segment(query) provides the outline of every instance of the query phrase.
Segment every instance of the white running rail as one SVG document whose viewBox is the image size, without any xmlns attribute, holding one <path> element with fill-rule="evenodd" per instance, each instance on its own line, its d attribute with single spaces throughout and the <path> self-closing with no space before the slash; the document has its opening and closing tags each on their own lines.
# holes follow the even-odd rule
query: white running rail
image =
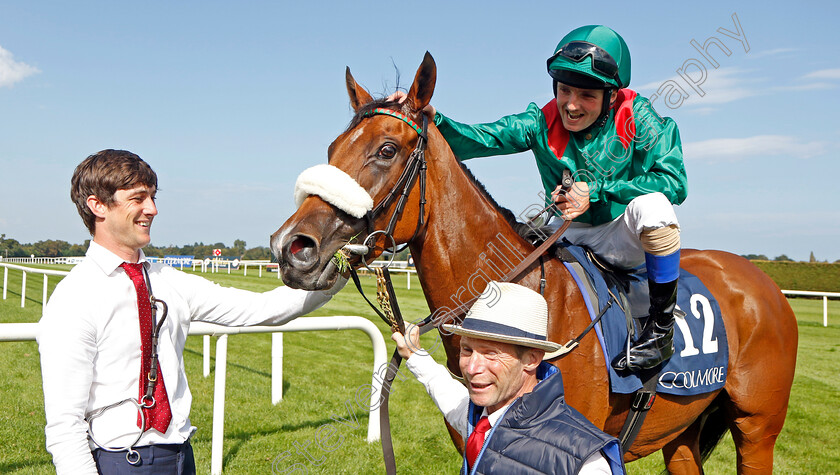
<svg viewBox="0 0 840 475">
<path fill-rule="evenodd" d="M 228 335 L 250 333 L 267 333 L 336 330 L 362 330 L 369 338 L 373 347 L 374 359 L 372 370 L 370 412 L 367 435 L 367 442 L 374 442 L 380 439 L 379 423 L 380 419 L 379 402 L 382 380 L 376 377 L 387 363 L 385 342 L 380 331 L 370 320 L 357 316 L 333 316 L 329 317 L 301 317 L 281 326 L 228 327 L 202 322 L 191 322 L 189 335 L 218 335 L 216 346 L 216 373 L 214 383 L 212 434 L 211 447 L 211 474 L 220 475 L 222 471 L 224 432 L 224 418 Z M 2 323 L 0 327 L 0 342 L 9 341 L 34 341 L 37 337 L 38 323 Z M 282 350 L 272 352 L 272 388 L 279 384 L 282 388 Z"/>
</svg>

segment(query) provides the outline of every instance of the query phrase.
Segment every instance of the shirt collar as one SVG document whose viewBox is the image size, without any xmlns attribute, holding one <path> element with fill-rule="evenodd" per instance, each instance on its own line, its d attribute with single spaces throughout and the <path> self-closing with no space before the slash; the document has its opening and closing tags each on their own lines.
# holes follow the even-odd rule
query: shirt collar
<svg viewBox="0 0 840 475">
<path fill-rule="evenodd" d="M 92 240 L 91 240 L 89 248 L 86 254 L 86 258 L 92 260 L 106 275 L 110 275 L 125 261 L 108 249 Z M 138 263 L 143 263 L 147 262 L 145 255 L 142 249 L 139 252 L 139 258 Z"/>
<path fill-rule="evenodd" d="M 488 415 L 485 407 L 482 412 L 482 417 L 484 416 L 488 417 L 488 421 L 493 428 L 500 419 L 506 412 L 510 407 L 512 405 L 513 401 L 512 402 Z"/>
</svg>

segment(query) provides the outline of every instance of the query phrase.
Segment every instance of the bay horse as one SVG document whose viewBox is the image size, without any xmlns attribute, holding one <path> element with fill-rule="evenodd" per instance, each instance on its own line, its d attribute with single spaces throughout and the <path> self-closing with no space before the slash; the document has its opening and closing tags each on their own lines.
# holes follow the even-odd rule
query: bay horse
<svg viewBox="0 0 840 475">
<path fill-rule="evenodd" d="M 392 235 L 396 243 L 408 243 L 430 312 L 451 311 L 479 294 L 490 280 L 498 280 L 504 259 L 529 254 L 535 247 L 515 232 L 513 213 L 500 207 L 457 159 L 433 123 L 429 123 L 426 139 L 427 180 L 420 186 L 408 184 L 404 172 L 421 138 L 422 109 L 429 103 L 435 87 L 436 65 L 428 51 L 402 104 L 372 97 L 346 69 L 346 86 L 355 115 L 346 130 L 328 148 L 328 164 L 342 170 L 365 190 L 382 211 L 371 217 L 354 217 L 313 193 L 301 201 L 298 210 L 272 235 L 271 247 L 277 257 L 284 282 L 291 287 L 315 290 L 329 288 L 340 274 L 332 257 L 349 242 L 360 243 L 374 229 L 383 229 L 394 216 Z M 794 373 L 798 336 L 796 320 L 788 302 L 774 282 L 746 259 L 723 251 L 682 250 L 681 266 L 698 277 L 717 298 L 724 318 L 729 350 L 728 373 L 724 389 L 697 396 L 658 395 L 641 430 L 624 459 L 629 462 L 662 449 L 667 469 L 672 473 L 702 474 L 702 461 L 729 428 L 736 447 L 738 473 L 772 473 L 774 445 L 785 420 Z M 594 334 L 584 338 L 578 347 L 563 358 L 551 361 L 562 371 L 568 403 L 609 434 L 618 435 L 629 411 L 632 395 L 611 394 L 604 355 Z M 550 308 L 548 338 L 561 344 L 577 336 L 590 322 L 584 300 L 566 267 L 556 259 L 546 259 L 544 267 L 547 284 L 544 294 Z M 441 334 L 450 371 L 458 376 L 458 337 Z M 519 275 L 518 283 L 537 291 L 542 270 L 536 263 Z M 394 191 L 406 190 L 405 208 L 398 211 Z"/>
</svg>

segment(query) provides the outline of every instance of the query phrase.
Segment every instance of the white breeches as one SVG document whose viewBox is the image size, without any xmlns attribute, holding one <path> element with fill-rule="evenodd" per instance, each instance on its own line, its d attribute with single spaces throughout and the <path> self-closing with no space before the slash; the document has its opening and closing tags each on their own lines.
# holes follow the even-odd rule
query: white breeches
<svg viewBox="0 0 840 475">
<path fill-rule="evenodd" d="M 644 251 L 640 238 L 641 232 L 671 226 L 679 226 L 673 206 L 662 193 L 656 192 L 637 197 L 629 203 L 624 213 L 608 223 L 596 226 L 582 223 L 573 222 L 561 237 L 576 245 L 582 245 L 588 247 L 609 263 L 620 268 L 629 269 L 643 265 L 645 261 Z M 564 221 L 555 218 L 548 224 L 555 229 L 560 227 Z"/>
</svg>

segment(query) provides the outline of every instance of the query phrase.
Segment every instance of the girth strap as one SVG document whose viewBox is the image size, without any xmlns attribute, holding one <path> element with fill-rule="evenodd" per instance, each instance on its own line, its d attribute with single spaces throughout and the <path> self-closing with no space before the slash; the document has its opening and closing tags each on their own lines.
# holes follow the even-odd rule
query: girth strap
<svg viewBox="0 0 840 475">
<path fill-rule="evenodd" d="M 643 371 L 642 375 L 644 382 L 642 388 L 635 392 L 628 416 L 618 438 L 622 449 L 622 453 L 626 453 L 635 440 L 642 427 L 645 418 L 648 412 L 655 400 L 659 373 L 659 367 Z"/>
<path fill-rule="evenodd" d="M 618 436 L 621 447 L 622 453 L 626 453 L 632 445 L 641 429 L 647 414 L 655 399 L 660 367 L 658 366 L 652 369 L 641 371 L 640 377 L 644 385 L 634 393 L 629 412 L 624 424 Z M 625 351 L 629 353 L 631 340 L 635 331 L 631 309 L 631 305 L 627 296 L 627 290 L 624 285 L 616 276 L 613 270 L 601 261 L 597 257 L 591 250 L 587 250 L 587 255 L 600 270 L 607 284 L 607 289 L 610 295 L 610 299 L 598 318 L 593 320 L 593 324 L 599 320 L 611 303 L 615 302 L 625 314 L 628 336 Z M 618 297 L 610 288 L 617 290 Z"/>
</svg>

